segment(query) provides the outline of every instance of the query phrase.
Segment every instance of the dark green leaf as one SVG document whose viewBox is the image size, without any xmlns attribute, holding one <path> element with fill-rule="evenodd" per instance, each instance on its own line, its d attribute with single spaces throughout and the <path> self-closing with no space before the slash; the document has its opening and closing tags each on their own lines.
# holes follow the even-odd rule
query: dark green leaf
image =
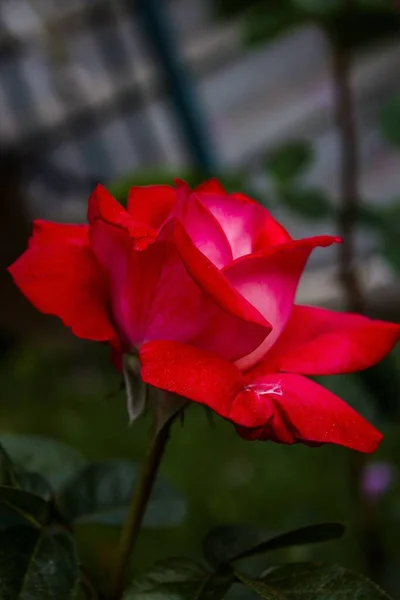
<svg viewBox="0 0 400 600">
<path fill-rule="evenodd" d="M 62 513 L 75 522 L 84 523 L 100 523 L 110 525 L 120 525 L 124 521 L 138 474 L 138 467 L 132 462 L 120 460 L 112 460 L 103 462 L 90 464 L 68 483 L 58 496 L 58 504 Z M 144 527 L 157 527 L 174 526 L 178 524 L 184 519 L 186 511 L 186 504 L 184 500 L 171 485 L 161 480 L 157 480 L 147 508 L 144 520 Z"/>
<path fill-rule="evenodd" d="M 246 13 L 244 37 L 244 43 L 247 45 L 253 45 L 269 41 L 285 33 L 291 29 L 302 25 L 307 21 L 308 17 L 306 12 L 288 0 L 269 0 L 268 5 L 268 10 L 265 10 L 265 5 L 263 1 L 257 3 Z"/>
<path fill-rule="evenodd" d="M 195 563 L 184 559 L 170 559 L 157 564 L 149 571 L 143 575 L 136 578 L 132 585 L 125 592 L 122 600 L 222 600 L 230 588 L 234 580 L 233 572 L 228 569 L 221 570 L 215 573 L 210 573 Z"/>
<path fill-rule="evenodd" d="M 8 434 L 2 433 L 0 436 L 0 441 L 16 466 L 26 471 L 34 472 L 43 476 L 50 484 L 53 489 L 57 490 L 74 474 L 84 465 L 85 461 L 81 455 L 75 450 L 65 445 L 54 440 L 39 436 L 20 434 Z"/>
<path fill-rule="evenodd" d="M 259 596 L 267 600 L 288 600 L 290 599 L 277 590 L 272 588 L 269 584 L 262 580 L 256 579 L 252 577 L 245 573 L 235 572 L 236 578 L 248 588 L 254 592 Z M 301 600 L 309 600 L 308 597 Z M 329 598 L 325 598 L 324 600 L 329 600 Z"/>
<path fill-rule="evenodd" d="M 236 560 L 291 546 L 318 543 L 340 538 L 345 532 L 345 527 L 338 523 L 322 523 L 304 527 L 291 531 L 280 534 L 262 542 L 255 546 L 246 550 L 240 552 L 231 559 Z"/>
<path fill-rule="evenodd" d="M 42 498 L 34 494 L 15 488 L 0 486 L 0 530 L 10 526 L 21 523 L 29 524 L 35 527 L 39 528 L 46 524 L 49 516 L 49 504 Z"/>
<path fill-rule="evenodd" d="M 41 497 L 48 502 L 52 497 L 53 493 L 51 488 L 45 479 L 40 474 L 24 471 L 18 471 L 18 483 L 20 488 L 26 491 Z"/>
<path fill-rule="evenodd" d="M 0 596 L 2 600 L 72 600 L 76 594 L 78 582 L 78 567 L 75 547 L 73 538 L 65 532 L 56 532 L 52 533 L 27 527 L 16 527 L 0 533 Z"/>
<path fill-rule="evenodd" d="M 280 184 L 287 184 L 302 174 L 309 167 L 313 160 L 313 151 L 311 145 L 304 141 L 294 141 L 285 144 L 268 153 L 265 162 L 265 166 L 269 174 Z"/>
<path fill-rule="evenodd" d="M 299 215 L 308 219 L 320 219 L 332 216 L 333 210 L 323 191 L 319 189 L 315 189 L 311 188 L 307 189 L 298 189 L 297 187 L 283 190 L 280 196 L 283 203 L 291 210 Z"/>
<path fill-rule="evenodd" d="M 381 111 L 381 126 L 382 132 L 386 139 L 394 145 L 400 147 L 400 96 L 390 99 L 383 107 Z"/>
<path fill-rule="evenodd" d="M 243 583 L 254 591 L 260 596 L 268 600 L 390 600 L 389 596 L 372 582 L 361 575 L 347 570 L 340 566 L 334 565 L 325 565 L 306 563 L 284 565 L 275 569 L 259 580 L 253 579 L 244 574 L 236 573 L 236 575 Z"/>
<path fill-rule="evenodd" d="M 17 476 L 15 466 L 14 466 L 10 457 L 1 443 L 0 444 L 0 485 L 2 485 L 14 487 L 18 486 Z"/>
<path fill-rule="evenodd" d="M 237 555 L 249 549 L 257 546 L 266 540 L 271 538 L 271 533 L 252 526 L 240 525 L 227 525 L 212 529 L 206 536 L 203 542 L 203 552 L 208 561 L 213 565 L 218 565 L 222 563 L 228 563 Z"/>
</svg>

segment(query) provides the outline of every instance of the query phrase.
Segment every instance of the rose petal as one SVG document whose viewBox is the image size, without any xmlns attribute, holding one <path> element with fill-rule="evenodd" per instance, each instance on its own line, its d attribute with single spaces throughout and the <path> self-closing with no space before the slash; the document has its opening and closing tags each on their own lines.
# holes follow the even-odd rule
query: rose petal
<svg viewBox="0 0 400 600">
<path fill-rule="evenodd" d="M 102 222 L 106 224 L 126 230 L 134 241 L 137 248 L 144 248 L 156 238 L 157 232 L 155 229 L 144 223 L 139 223 L 135 222 L 132 216 L 102 185 L 98 184 L 89 199 L 88 208 L 88 220 L 90 224 L 92 233 L 98 222 Z"/>
<path fill-rule="evenodd" d="M 169 216 L 173 208 L 176 197 L 176 189 L 168 185 L 149 185 L 147 186 L 135 186 L 130 189 L 128 197 L 127 209 L 135 222 L 139 224 L 143 224 L 157 230 L 161 228 Z"/>
<path fill-rule="evenodd" d="M 200 193 L 201 192 L 207 193 L 220 194 L 224 195 L 228 193 L 226 191 L 220 182 L 216 178 L 212 178 L 205 181 L 196 187 L 195 191 Z"/>
<path fill-rule="evenodd" d="M 279 443 L 292 444 L 298 442 L 303 442 L 310 445 L 329 443 L 341 445 L 362 452 L 374 452 L 383 438 L 381 434 L 368 422 L 341 399 L 321 386 L 306 378 L 299 375 L 285 374 L 271 374 L 265 377 L 254 380 L 247 384 L 247 389 L 255 393 L 259 400 L 259 410 L 263 410 L 263 403 L 273 406 L 273 415 L 265 426 L 251 429 L 238 428 L 239 434 L 247 439 L 271 440 Z"/>
<path fill-rule="evenodd" d="M 29 248 L 8 268 L 16 284 L 35 307 L 44 313 L 56 315 L 79 337 L 99 341 L 111 340 L 116 335 L 109 318 L 107 307 L 109 290 L 106 277 L 91 251 L 88 239 L 88 227 L 84 225 L 79 226 L 37 221 L 34 225 L 33 235 L 29 243 Z"/>
<path fill-rule="evenodd" d="M 292 239 L 280 224 L 275 221 L 268 211 L 259 204 L 240 194 L 219 194 L 199 191 L 197 194 L 201 202 L 214 216 L 222 228 L 229 242 L 234 259 L 262 249 L 269 246 L 284 243 Z"/>
<path fill-rule="evenodd" d="M 367 318 L 356 314 L 335 312 L 330 310 L 305 306 L 295 306 L 287 326 L 275 345 L 265 358 L 265 368 L 270 369 L 313 375 L 323 375 L 355 372 L 369 367 L 379 362 L 393 349 L 400 337 L 400 325 Z M 255 368 L 262 369 L 264 365 L 260 364 Z"/>
<path fill-rule="evenodd" d="M 318 246 L 327 247 L 339 239 L 331 236 L 321 236 L 289 242 L 237 260 L 226 268 L 224 272 L 227 278 L 231 283 L 253 306 L 258 309 L 271 324 L 273 328 L 272 332 L 259 347 L 250 355 L 242 359 L 238 363 L 241 369 L 248 369 L 257 363 L 273 345 L 285 327 L 291 314 L 298 284 L 307 261 L 312 251 Z"/>
<path fill-rule="evenodd" d="M 232 262 L 233 258 L 231 249 L 227 238 L 221 226 L 215 217 L 199 200 L 196 193 L 191 191 L 188 185 L 184 181 L 176 180 L 177 186 L 177 200 L 174 207 L 173 214 L 183 225 L 196 247 L 215 265 L 220 268 Z"/>
<path fill-rule="evenodd" d="M 260 411 L 256 422 L 252 408 L 252 401 L 257 398 L 253 393 L 244 391 L 244 379 L 239 370 L 231 363 L 214 353 L 201 350 L 192 346 L 173 342 L 161 341 L 153 341 L 143 345 L 138 353 L 142 365 L 141 374 L 143 380 L 154 386 L 180 395 L 207 406 L 226 419 L 230 419 L 245 426 L 253 426 L 255 422 L 264 424 L 271 414 L 267 405 L 264 411 Z"/>
</svg>

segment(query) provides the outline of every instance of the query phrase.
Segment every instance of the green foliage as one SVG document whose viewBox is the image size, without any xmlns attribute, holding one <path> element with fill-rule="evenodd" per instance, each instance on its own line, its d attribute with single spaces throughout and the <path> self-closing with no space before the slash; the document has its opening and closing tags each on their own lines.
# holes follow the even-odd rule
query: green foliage
<svg viewBox="0 0 400 600">
<path fill-rule="evenodd" d="M 328 541 L 342 537 L 345 531 L 344 526 L 338 523 L 321 523 L 300 528 L 292 531 L 271 535 L 257 529 L 243 526 L 227 526 L 214 529 L 206 536 L 203 547 L 206 556 L 212 564 L 230 562 L 280 549 L 297 545 L 304 545 Z"/>
<path fill-rule="evenodd" d="M 59 599 L 68 600 L 74 598 L 78 583 L 78 563 L 74 540 L 65 528 L 51 496 L 50 487 L 40 475 L 21 470 L 14 466 L 4 449 L 0 444 L 1 475 L 3 485 L 0 486 L 0 597 L 4 600 L 52 600 Z"/>
<path fill-rule="evenodd" d="M 32 472 L 39 474 L 46 479 L 54 490 L 59 489 L 85 462 L 84 458 L 75 450 L 57 441 L 39 436 L 20 434 L 10 434 L 2 433 L 0 436 L 0 441 L 3 446 L 17 468 Z"/>
<path fill-rule="evenodd" d="M 138 475 L 138 467 L 135 463 L 119 460 L 110 460 L 103 462 L 89 464 L 72 479 L 60 493 L 57 499 L 61 511 L 70 520 L 76 523 L 101 523 L 107 525 L 121 525 L 126 517 L 130 500 Z M 177 493 L 173 487 L 159 478 L 155 485 L 147 507 L 144 523 L 144 527 L 165 527 L 175 526 L 182 522 L 186 513 L 186 505 L 184 499 Z"/>
<path fill-rule="evenodd" d="M 385 103 L 381 110 L 380 121 L 382 132 L 386 139 L 396 147 L 400 147 L 400 96 L 392 98 Z"/>
<path fill-rule="evenodd" d="M 18 479 L 15 467 L 12 462 L 9 456 L 4 447 L 0 443 L 0 485 L 13 486 L 17 486 Z"/>
<path fill-rule="evenodd" d="M 228 568 L 211 573 L 195 563 L 184 559 L 170 559 L 159 563 L 142 576 L 136 578 L 131 586 L 129 586 L 124 595 L 122 600 L 222 600 L 232 585 L 234 580 L 233 572 Z"/>
<path fill-rule="evenodd" d="M 10 516 L 18 516 L 35 527 L 40 528 L 47 523 L 49 515 L 49 504 L 41 497 L 17 488 L 1 486 L 0 489 L 0 529 L 7 528 Z"/>
<path fill-rule="evenodd" d="M 326 218 L 333 215 L 334 211 L 332 206 L 323 190 L 316 188 L 307 188 L 303 189 L 298 186 L 294 187 L 289 187 L 281 191 L 280 198 L 283 204 L 293 212 L 304 218 L 311 220 L 317 220 Z"/>
<path fill-rule="evenodd" d="M 314 155 L 312 147 L 308 142 L 300 140 L 295 140 L 281 145 L 273 150 L 268 152 L 264 161 L 265 167 L 268 173 L 275 181 L 278 185 L 287 185 L 304 173 L 310 166 L 314 159 Z"/>
<path fill-rule="evenodd" d="M 388 595 L 372 582 L 361 575 L 354 573 L 336 565 L 325 565 L 306 563 L 296 563 L 282 566 L 274 569 L 260 579 L 254 579 L 243 573 L 236 573 L 239 580 L 262 598 L 270 600 L 390 600 Z"/>
<path fill-rule="evenodd" d="M 78 565 L 74 541 L 71 535 L 65 531 L 45 529 L 36 529 L 28 527 L 16 527 L 0 532 L 0 596 L 2 600 L 72 600 L 75 596 L 79 581 Z"/>
</svg>

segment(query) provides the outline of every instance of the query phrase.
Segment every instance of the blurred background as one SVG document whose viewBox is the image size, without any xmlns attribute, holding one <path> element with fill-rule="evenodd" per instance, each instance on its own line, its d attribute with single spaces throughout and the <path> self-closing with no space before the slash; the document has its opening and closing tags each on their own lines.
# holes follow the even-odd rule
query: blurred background
<svg viewBox="0 0 400 600">
<path fill-rule="evenodd" d="M 298 302 L 355 310 L 382 319 L 400 321 L 400 5 L 394 0 L 72 0 L 0 0 L 0 275 L 1 291 L 0 332 L 0 433 L 13 432 L 50 436 L 74 446 L 90 459 L 113 457 L 141 459 L 147 427 L 142 422 L 129 428 L 119 375 L 111 369 L 106 348 L 76 339 L 53 318 L 38 314 L 13 286 L 5 268 L 24 250 L 33 217 L 68 222 L 84 221 L 88 195 L 97 182 L 103 183 L 123 202 L 130 185 L 171 182 L 177 176 L 194 184 L 209 176 L 218 176 L 230 191 L 246 191 L 273 212 L 295 238 L 322 232 L 344 235 L 346 242 L 341 248 L 315 251 L 299 290 Z M 323 382 L 380 427 L 386 436 L 379 453 L 367 460 L 335 447 L 316 449 L 240 441 L 231 426 L 216 418 L 211 425 L 201 408 L 192 407 L 182 428 L 176 428 L 162 471 L 186 498 L 186 513 L 179 526 L 145 530 L 136 568 L 144 568 L 156 557 L 199 554 L 202 537 L 211 526 L 223 523 L 248 523 L 272 530 L 324 520 L 340 520 L 350 526 L 346 541 L 292 551 L 289 559 L 329 559 L 367 572 L 397 598 L 400 593 L 400 350 L 396 350 L 380 366 L 357 375 L 325 378 Z M 118 530 L 85 525 L 79 531 L 83 558 L 92 543 L 97 547 L 92 569 L 100 574 L 114 553 Z"/>
</svg>

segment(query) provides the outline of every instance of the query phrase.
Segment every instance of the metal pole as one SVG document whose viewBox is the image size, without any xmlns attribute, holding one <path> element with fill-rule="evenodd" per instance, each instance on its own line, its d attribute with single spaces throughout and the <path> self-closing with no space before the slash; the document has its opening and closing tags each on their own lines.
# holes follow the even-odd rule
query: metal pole
<svg viewBox="0 0 400 600">
<path fill-rule="evenodd" d="M 169 15 L 164 0 L 136 0 L 134 6 L 155 56 L 161 65 L 166 75 L 166 83 L 190 153 L 194 164 L 206 175 L 215 175 L 217 167 L 217 161 L 214 155 L 211 137 L 207 133 L 207 126 L 189 73 L 181 57 L 174 40 L 173 25 L 170 21 Z"/>
</svg>

